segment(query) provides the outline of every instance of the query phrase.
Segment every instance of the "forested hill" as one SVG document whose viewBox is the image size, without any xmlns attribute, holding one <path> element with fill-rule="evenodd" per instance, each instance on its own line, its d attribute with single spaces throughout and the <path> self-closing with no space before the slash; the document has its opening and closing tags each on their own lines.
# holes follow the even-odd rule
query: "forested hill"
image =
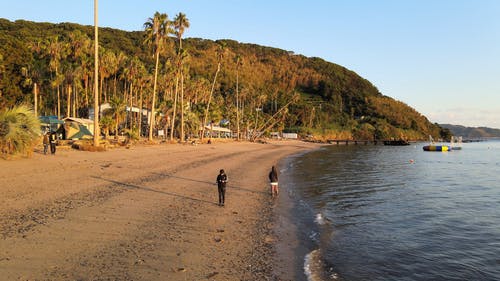
<svg viewBox="0 0 500 281">
<path fill-rule="evenodd" d="M 485 127 L 467 127 L 459 125 L 444 124 L 440 124 L 441 128 L 442 127 L 450 130 L 453 135 L 457 136 L 461 136 L 465 138 L 471 139 L 478 138 L 500 138 L 500 129 L 491 128 Z"/>
<path fill-rule="evenodd" d="M 436 137 L 446 132 L 409 106 L 382 94 L 370 82 L 342 66 L 317 58 L 310 58 L 279 49 L 227 40 L 214 41 L 196 38 L 182 39 L 183 52 L 177 52 L 179 43 L 176 37 L 170 37 L 160 56 L 156 109 L 168 115 L 179 108 L 175 105 L 176 89 L 179 84 L 179 73 L 186 73 L 182 76 L 184 111 L 187 124 L 202 124 L 205 109 L 209 103 L 209 120 L 227 120 L 234 127 L 238 119 L 242 130 L 288 131 L 334 139 L 387 139 L 392 138 L 427 139 L 430 134 Z M 74 115 L 85 117 L 92 102 L 93 44 L 93 27 L 69 23 L 54 24 L 0 19 L 0 106 L 4 107 L 23 102 L 33 104 L 33 88 L 36 81 L 41 95 L 40 112 L 46 115 L 55 115 L 58 109 L 61 116 Z M 99 30 L 100 48 L 101 101 L 118 99 L 135 106 L 149 107 L 151 102 L 155 64 L 152 48 L 145 43 L 145 31 L 128 32 L 105 27 Z"/>
</svg>

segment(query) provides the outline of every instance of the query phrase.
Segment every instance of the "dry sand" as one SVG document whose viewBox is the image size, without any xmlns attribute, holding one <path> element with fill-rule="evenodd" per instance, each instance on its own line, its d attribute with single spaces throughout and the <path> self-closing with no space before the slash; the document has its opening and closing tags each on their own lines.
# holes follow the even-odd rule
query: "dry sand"
<svg viewBox="0 0 500 281">
<path fill-rule="evenodd" d="M 316 148 L 317 144 L 294 141 L 278 141 L 265 144 L 241 142 L 215 143 L 208 145 L 170 145 L 136 146 L 111 150 L 106 152 L 84 152 L 60 148 L 55 155 L 45 155 L 35 152 L 31 159 L 0 160 L 0 280 L 280 280 L 287 279 L 272 269 L 275 240 L 272 220 L 273 204 L 267 183 L 267 174 L 271 166 L 285 156 Z M 229 177 L 225 207 L 217 206 L 217 191 L 215 180 L 220 168 L 225 169 Z"/>
</svg>

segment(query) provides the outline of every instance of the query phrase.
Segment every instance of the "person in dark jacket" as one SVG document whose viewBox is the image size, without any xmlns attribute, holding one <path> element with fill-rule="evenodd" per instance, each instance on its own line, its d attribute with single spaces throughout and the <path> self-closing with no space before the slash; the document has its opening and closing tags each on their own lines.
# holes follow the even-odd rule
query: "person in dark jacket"
<svg viewBox="0 0 500 281">
<path fill-rule="evenodd" d="M 278 174 L 276 169 L 275 166 L 272 166 L 272 168 L 269 174 L 269 178 L 271 187 L 271 192 L 273 199 L 276 195 L 277 198 L 279 192 L 278 183 Z"/>
<path fill-rule="evenodd" d="M 49 138 L 50 136 L 50 146 L 51 154 L 53 154 L 53 156 L 56 152 L 56 148 L 57 136 L 55 132 L 51 132 L 53 133 L 50 133 Z"/>
<path fill-rule="evenodd" d="M 218 186 L 219 204 L 219 206 L 224 206 L 225 200 L 225 195 L 226 185 L 228 178 L 223 169 L 221 169 L 219 174 L 217 177 L 216 182 Z"/>
</svg>

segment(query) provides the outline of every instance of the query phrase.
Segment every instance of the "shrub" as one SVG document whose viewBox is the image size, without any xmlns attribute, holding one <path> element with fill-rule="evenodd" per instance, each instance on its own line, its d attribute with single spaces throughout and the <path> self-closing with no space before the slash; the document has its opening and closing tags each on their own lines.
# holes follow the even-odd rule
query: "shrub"
<svg viewBox="0 0 500 281">
<path fill-rule="evenodd" d="M 128 139 L 135 141 L 139 140 L 139 133 L 137 129 L 125 129 L 124 132 Z"/>
<path fill-rule="evenodd" d="M 103 146 L 98 146 L 98 147 L 91 145 L 93 144 L 85 143 L 73 143 L 72 146 L 73 149 L 76 149 L 82 151 L 97 152 L 101 152 L 106 151 L 106 148 Z"/>
<path fill-rule="evenodd" d="M 16 106 L 10 109 L 4 109 L 0 111 L 0 152 L 3 157 L 20 153 L 25 153 L 29 156 L 32 152 L 33 147 L 39 140 L 40 134 L 41 136 L 40 122 L 29 107 L 25 105 L 19 105 L 21 106 Z"/>
</svg>

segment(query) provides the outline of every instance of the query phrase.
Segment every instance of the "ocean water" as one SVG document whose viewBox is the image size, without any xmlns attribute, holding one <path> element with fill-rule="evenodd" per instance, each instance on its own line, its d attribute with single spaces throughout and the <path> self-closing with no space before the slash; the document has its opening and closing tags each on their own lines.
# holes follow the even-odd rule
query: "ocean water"
<svg viewBox="0 0 500 281">
<path fill-rule="evenodd" d="M 377 145 L 334 145 L 290 159 L 281 170 L 282 195 L 293 204 L 290 216 L 297 229 L 295 235 L 300 242 L 295 252 L 300 258 L 303 274 L 296 280 L 344 280 L 348 281 L 369 280 L 500 280 L 500 141 L 494 141 L 462 144 L 463 150 L 448 152 L 423 152 L 424 142 L 401 147 Z"/>
</svg>

